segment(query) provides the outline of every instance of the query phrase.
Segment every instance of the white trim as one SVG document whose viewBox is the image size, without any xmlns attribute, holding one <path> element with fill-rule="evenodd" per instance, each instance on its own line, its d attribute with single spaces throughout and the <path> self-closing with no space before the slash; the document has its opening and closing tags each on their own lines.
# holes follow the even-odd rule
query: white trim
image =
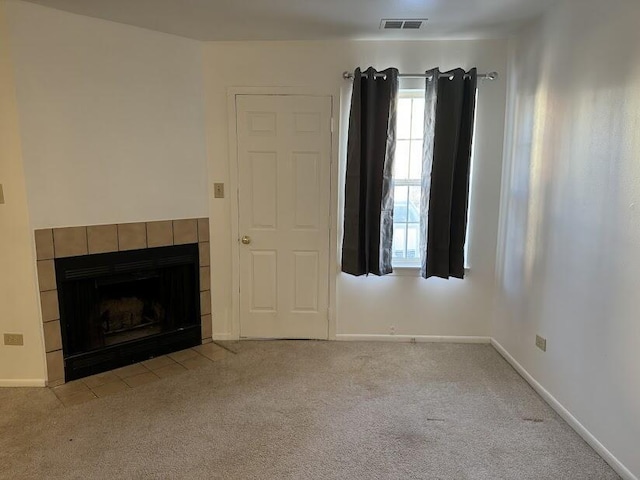
<svg viewBox="0 0 640 480">
<path fill-rule="evenodd" d="M 231 262 L 232 272 L 231 295 L 232 299 L 231 312 L 231 331 L 228 338 L 236 340 L 240 338 L 239 303 L 239 250 L 238 241 L 239 237 L 238 230 L 239 207 L 238 194 L 238 172 L 237 149 L 237 125 L 236 96 L 241 93 L 241 89 L 228 89 L 227 96 L 228 129 L 229 131 L 228 142 L 229 164 L 229 185 L 228 192 L 230 204 L 231 216 Z M 212 336 L 216 339 L 217 335 Z"/>
<path fill-rule="evenodd" d="M 449 336 L 427 335 L 399 335 L 377 334 L 336 334 L 336 340 L 341 341 L 364 341 L 387 342 L 422 343 L 454 343 L 477 344 L 487 344 L 491 343 L 491 338 L 483 336 Z"/>
<path fill-rule="evenodd" d="M 339 134 L 333 131 L 333 122 L 340 109 L 340 91 L 331 92 L 303 87 L 227 87 L 227 94 L 229 169 L 229 186 L 228 193 L 230 201 L 231 217 L 232 304 L 231 309 L 231 332 L 227 334 L 214 334 L 213 339 L 240 340 L 240 308 L 239 287 L 240 283 L 239 270 L 239 208 L 238 189 L 239 183 L 237 145 L 237 120 L 236 99 L 237 95 L 276 95 L 280 96 L 293 95 L 325 97 L 330 98 L 332 109 L 331 113 L 332 129 L 331 133 L 330 172 L 330 194 L 329 239 L 330 243 L 329 254 L 329 288 L 327 316 L 327 339 L 332 340 L 336 329 L 336 310 L 335 306 L 337 291 L 337 229 L 335 222 L 337 207 L 338 164 Z"/>
<path fill-rule="evenodd" d="M 214 333 L 212 337 L 213 342 L 214 341 L 231 341 L 238 340 L 238 337 L 231 333 Z"/>
<path fill-rule="evenodd" d="M 46 385 L 45 379 L 0 379 L 0 387 L 45 387 Z"/>
<path fill-rule="evenodd" d="M 550 393 L 519 363 L 508 352 L 498 341 L 492 338 L 491 344 L 504 358 L 531 386 L 570 426 L 578 434 L 625 480 L 638 480 L 638 478 L 628 469 L 592 434 Z"/>
</svg>

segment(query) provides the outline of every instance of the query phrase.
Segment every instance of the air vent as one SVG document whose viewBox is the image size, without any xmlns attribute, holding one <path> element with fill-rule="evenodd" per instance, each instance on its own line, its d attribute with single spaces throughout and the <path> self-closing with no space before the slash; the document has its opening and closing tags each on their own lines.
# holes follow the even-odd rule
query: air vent
<svg viewBox="0 0 640 480">
<path fill-rule="evenodd" d="M 387 20 L 382 22 L 384 23 L 383 27 L 385 29 L 402 29 L 404 21 L 392 20 Z"/>
<path fill-rule="evenodd" d="M 418 30 L 422 28 L 425 23 L 426 23 L 427 19 L 383 19 L 380 24 L 380 29 L 389 30 Z"/>
</svg>

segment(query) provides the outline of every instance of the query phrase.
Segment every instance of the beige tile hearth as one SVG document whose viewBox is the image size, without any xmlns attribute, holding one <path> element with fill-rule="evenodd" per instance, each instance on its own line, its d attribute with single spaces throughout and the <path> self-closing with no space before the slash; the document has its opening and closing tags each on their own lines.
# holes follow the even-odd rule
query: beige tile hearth
<svg viewBox="0 0 640 480">
<path fill-rule="evenodd" d="M 52 229 L 44 229 L 42 230 L 37 230 L 34 232 L 36 247 L 36 252 L 37 260 L 53 259 L 55 256 Z"/>
<path fill-rule="evenodd" d="M 178 363 L 184 367 L 189 370 L 193 370 L 198 369 L 202 367 L 205 367 L 211 364 L 211 360 L 201 355 L 196 354 L 196 356 L 188 358 Z"/>
<path fill-rule="evenodd" d="M 225 349 L 214 343 L 209 343 L 192 348 L 196 351 L 201 355 L 213 361 L 220 360 L 232 354 Z"/>
<path fill-rule="evenodd" d="M 200 267 L 200 291 L 207 291 L 211 289 L 210 274 L 210 267 Z"/>
<path fill-rule="evenodd" d="M 209 242 L 210 237 L 209 232 L 209 218 L 198 218 L 198 242 Z"/>
<path fill-rule="evenodd" d="M 210 242 L 202 242 L 198 244 L 199 248 L 199 252 L 200 264 L 201 267 L 210 266 Z"/>
<path fill-rule="evenodd" d="M 110 371 L 83 378 L 82 380 L 88 387 L 93 389 L 108 383 L 112 383 L 118 381 L 119 377 L 112 371 Z"/>
<path fill-rule="evenodd" d="M 173 243 L 176 245 L 196 243 L 198 242 L 198 219 L 185 219 L 183 220 L 173 220 Z"/>
<path fill-rule="evenodd" d="M 88 226 L 87 230 L 88 248 L 89 254 L 105 253 L 118 251 L 118 234 L 117 225 L 108 225 Z"/>
<path fill-rule="evenodd" d="M 178 363 L 174 362 L 173 363 L 165 366 L 161 367 L 154 371 L 155 374 L 162 378 L 170 377 L 181 373 L 187 370 L 184 367 Z"/>
<path fill-rule="evenodd" d="M 212 316 L 210 314 L 201 316 L 201 330 L 202 338 L 210 340 L 212 337 Z"/>
<path fill-rule="evenodd" d="M 92 388 L 93 393 L 98 397 L 104 397 L 115 394 L 130 388 L 123 380 L 118 379 L 115 381 L 111 382 Z"/>
<path fill-rule="evenodd" d="M 37 266 L 39 289 L 40 292 L 54 290 L 57 288 L 55 272 L 55 264 L 53 258 L 48 260 L 41 260 L 37 262 Z"/>
<path fill-rule="evenodd" d="M 50 322 L 44 323 L 43 327 L 44 331 L 45 351 L 47 352 L 51 352 L 62 349 L 62 344 L 60 324 L 60 320 L 56 320 Z"/>
<path fill-rule="evenodd" d="M 53 392 L 55 393 L 58 398 L 63 398 L 68 397 L 73 395 L 90 391 L 90 388 L 81 380 L 75 380 L 65 384 L 52 388 Z"/>
<path fill-rule="evenodd" d="M 161 378 L 151 371 L 147 371 L 147 372 L 132 376 L 124 379 L 123 381 L 129 386 L 133 388 L 139 386 L 147 384 L 160 379 Z"/>
<path fill-rule="evenodd" d="M 67 227 L 65 228 L 57 228 L 53 229 L 53 233 L 55 257 L 59 258 L 84 255 L 88 254 L 86 227 Z"/>
<path fill-rule="evenodd" d="M 175 361 L 165 355 L 147 360 L 142 362 L 145 367 L 152 371 L 154 371 L 165 366 L 175 363 Z"/>
<path fill-rule="evenodd" d="M 208 343 L 116 369 L 111 371 L 98 374 L 61 385 L 50 387 L 64 406 L 72 406 L 96 399 L 112 395 L 153 382 L 178 375 L 187 371 L 205 367 L 232 354 L 225 349 L 214 343 Z M 62 351 L 52 352 L 62 366 Z M 59 375 L 63 375 L 61 369 Z"/>
<path fill-rule="evenodd" d="M 53 290 L 51 291 L 47 291 L 40 294 L 41 305 L 43 322 L 47 322 L 59 319 L 59 308 L 57 290 Z"/>
<path fill-rule="evenodd" d="M 64 363 L 62 350 L 55 351 L 46 353 L 47 372 L 48 380 L 48 385 L 51 385 L 60 381 L 64 381 Z"/>
<path fill-rule="evenodd" d="M 146 223 L 128 223 L 126 224 L 117 224 L 118 238 L 118 249 L 121 251 L 141 249 L 147 248 L 147 242 Z"/>
<path fill-rule="evenodd" d="M 177 362 L 178 362 L 182 363 L 183 361 L 193 357 L 195 357 L 199 355 L 194 349 L 187 349 L 179 351 L 170 354 L 167 356 Z"/>
<path fill-rule="evenodd" d="M 67 407 L 84 403 L 98 398 L 92 390 L 88 390 L 74 394 L 63 397 L 59 397 L 60 401 Z"/>
<path fill-rule="evenodd" d="M 173 221 L 157 221 L 155 222 L 147 222 L 146 226 L 147 230 L 147 243 L 149 248 L 173 245 Z"/>
<path fill-rule="evenodd" d="M 211 292 L 209 291 L 204 291 L 200 292 L 200 301 L 201 315 L 207 315 L 211 314 Z"/>
<path fill-rule="evenodd" d="M 119 368 L 112 371 L 115 375 L 122 379 L 124 379 L 141 374 L 150 372 L 141 362 L 134 364 Z"/>
</svg>

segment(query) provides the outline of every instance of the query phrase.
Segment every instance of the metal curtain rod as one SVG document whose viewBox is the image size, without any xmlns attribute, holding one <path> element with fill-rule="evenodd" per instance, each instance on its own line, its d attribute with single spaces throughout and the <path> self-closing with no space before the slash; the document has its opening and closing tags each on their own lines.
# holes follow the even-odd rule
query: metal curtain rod
<svg viewBox="0 0 640 480">
<path fill-rule="evenodd" d="M 498 72 L 493 71 L 488 73 L 478 74 L 477 78 L 481 80 L 494 80 L 498 78 Z M 421 74 L 411 74 L 399 74 L 398 76 L 402 78 L 424 78 L 431 79 L 433 76 L 425 73 Z M 343 72 L 343 79 L 354 79 L 354 74 L 350 72 L 347 71 Z M 386 79 L 386 74 L 380 73 L 376 73 L 374 78 L 381 78 Z M 366 77 L 366 73 L 362 73 L 361 75 Z M 447 77 L 444 74 L 443 77 Z"/>
</svg>

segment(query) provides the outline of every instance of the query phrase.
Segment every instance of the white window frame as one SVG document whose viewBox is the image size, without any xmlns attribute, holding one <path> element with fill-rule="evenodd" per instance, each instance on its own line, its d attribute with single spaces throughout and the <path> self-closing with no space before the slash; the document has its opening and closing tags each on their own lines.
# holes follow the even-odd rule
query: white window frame
<svg viewBox="0 0 640 480">
<path fill-rule="evenodd" d="M 474 115 L 470 167 L 469 203 L 467 227 L 464 251 L 465 259 L 464 267 L 466 271 L 470 271 L 470 260 L 469 258 L 471 237 L 470 236 L 472 217 L 472 209 L 471 200 L 473 187 L 473 183 L 475 158 L 475 138 L 477 122 L 478 94 L 478 90 L 476 90 L 476 110 Z M 401 259 L 393 258 L 393 250 L 392 253 L 392 261 L 393 275 L 402 276 L 418 276 L 421 269 L 421 255 L 416 259 Z M 424 90 L 416 89 L 400 89 L 398 93 L 398 98 L 420 98 L 424 96 Z M 421 180 L 397 180 L 394 177 L 393 186 L 421 186 Z"/>
<path fill-rule="evenodd" d="M 395 273 L 415 273 L 415 271 L 419 271 L 421 267 L 421 259 L 420 252 L 418 252 L 419 256 L 417 258 L 407 259 L 394 258 L 392 253 L 392 266 Z M 424 90 L 412 89 L 400 89 L 398 93 L 398 99 L 407 98 L 424 98 Z M 408 186 L 406 187 L 416 186 L 420 187 L 422 183 L 421 179 L 397 180 L 394 176 L 393 184 L 394 190 L 396 186 Z M 405 239 L 405 252 L 406 250 L 406 243 L 408 240 L 408 233 Z M 407 217 L 409 214 L 409 205 L 407 205 Z M 409 140 L 418 140 L 413 138 Z"/>
</svg>

